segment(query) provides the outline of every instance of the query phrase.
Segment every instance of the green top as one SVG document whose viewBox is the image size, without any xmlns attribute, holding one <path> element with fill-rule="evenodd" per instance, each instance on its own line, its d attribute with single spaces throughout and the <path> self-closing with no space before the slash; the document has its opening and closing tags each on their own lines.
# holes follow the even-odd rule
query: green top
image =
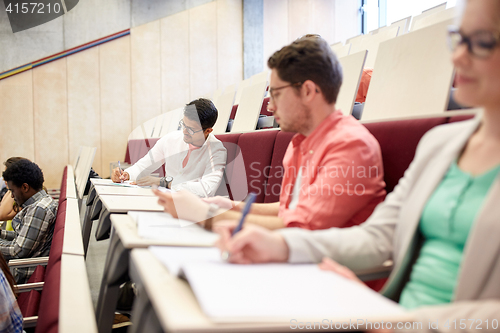
<svg viewBox="0 0 500 333">
<path fill-rule="evenodd" d="M 457 281 L 465 245 L 471 228 L 491 185 L 500 170 L 500 165 L 481 175 L 475 177 L 461 170 L 455 161 L 443 179 L 430 198 L 423 211 L 419 226 L 419 230 L 425 240 L 418 258 L 412 269 L 409 281 L 403 289 L 400 299 L 400 304 L 409 310 L 422 306 L 448 303 L 452 301 Z"/>
</svg>

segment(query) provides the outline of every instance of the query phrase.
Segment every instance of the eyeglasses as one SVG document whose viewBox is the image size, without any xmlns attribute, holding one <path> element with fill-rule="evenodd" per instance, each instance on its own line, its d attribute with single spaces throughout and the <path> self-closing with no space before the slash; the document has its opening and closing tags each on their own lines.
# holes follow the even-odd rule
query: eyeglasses
<svg viewBox="0 0 500 333">
<path fill-rule="evenodd" d="M 180 128 L 187 129 L 185 130 L 189 133 L 188 134 L 192 135 L 199 132 L 204 131 L 204 129 L 203 128 L 199 130 L 195 131 L 193 128 L 186 126 L 182 119 L 181 121 L 180 119 L 179 126 Z"/>
<path fill-rule="evenodd" d="M 466 44 L 468 50 L 470 54 L 475 56 L 479 58 L 485 58 L 491 55 L 496 47 L 498 46 L 500 39 L 500 34 L 495 34 L 494 32 L 481 30 L 476 31 L 468 36 L 464 35 L 460 30 L 454 27 L 450 27 L 448 31 L 448 43 L 451 50 L 453 52 L 457 49 L 459 45 Z"/>
<path fill-rule="evenodd" d="M 270 101 L 275 100 L 275 92 L 282 89 L 289 87 L 297 87 L 302 85 L 304 83 L 300 82 L 295 82 L 297 83 L 294 83 L 287 85 L 275 88 L 270 88 L 269 91 L 270 97 Z"/>
</svg>

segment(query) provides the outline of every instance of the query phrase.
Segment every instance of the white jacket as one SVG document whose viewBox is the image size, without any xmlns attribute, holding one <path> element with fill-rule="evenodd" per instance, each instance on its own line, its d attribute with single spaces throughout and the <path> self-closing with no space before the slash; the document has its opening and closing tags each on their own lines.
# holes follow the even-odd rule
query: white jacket
<svg viewBox="0 0 500 333">
<path fill-rule="evenodd" d="M 160 167 L 165 163 L 165 175 L 174 177 L 171 187 L 175 191 L 183 189 L 187 190 L 201 197 L 205 197 L 214 196 L 221 182 L 224 168 L 226 164 L 226 150 L 221 141 L 210 134 L 201 148 L 192 151 L 185 169 L 181 166 L 188 153 L 189 146 L 183 139 L 183 135 L 182 131 L 176 131 L 168 134 L 161 138 L 148 153 L 131 167 L 125 170 L 130 176 L 130 180 L 135 181 L 139 178 L 150 174 Z"/>
</svg>

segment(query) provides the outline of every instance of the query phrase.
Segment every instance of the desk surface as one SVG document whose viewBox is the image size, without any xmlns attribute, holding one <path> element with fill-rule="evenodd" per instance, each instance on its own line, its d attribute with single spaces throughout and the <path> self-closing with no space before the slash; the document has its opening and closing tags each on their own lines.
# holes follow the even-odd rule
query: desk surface
<svg viewBox="0 0 500 333">
<path fill-rule="evenodd" d="M 267 329 L 271 327 L 283 327 L 283 324 L 241 324 L 237 323 L 225 324 L 218 324 L 211 322 L 209 318 L 203 313 L 188 283 L 187 282 L 169 274 L 166 268 L 156 259 L 152 253 L 145 249 L 134 249 L 131 253 L 131 260 L 138 273 L 163 329 L 170 332 L 219 332 L 224 331 L 228 332 L 243 331 L 257 331 Z"/>
<path fill-rule="evenodd" d="M 170 332 L 223 332 L 292 331 L 290 322 L 272 323 L 214 323 L 203 313 L 192 290 L 187 282 L 169 274 L 167 270 L 151 252 L 145 249 L 134 249 L 131 253 L 131 263 L 145 289 L 163 329 Z M 414 320 L 409 313 L 396 317 L 379 318 L 385 322 L 405 322 Z M 349 318 L 327 318 L 336 322 L 349 322 Z"/>
<path fill-rule="evenodd" d="M 158 200 L 156 196 L 138 196 L 116 195 L 100 195 L 99 198 L 102 202 L 105 208 L 111 213 L 125 213 L 129 211 L 155 211 L 159 212 L 164 211 L 163 207 L 158 204 Z"/>
<path fill-rule="evenodd" d="M 111 184 L 114 182 L 110 179 L 106 179 L 94 178 L 90 178 L 91 183 L 94 185 L 102 185 Z"/>
<path fill-rule="evenodd" d="M 145 196 L 154 197 L 154 194 L 150 188 L 144 188 L 122 187 L 118 186 L 98 185 L 96 184 L 94 185 L 97 195 L 101 196 L 102 195 L 107 195 L 130 196 Z"/>
<path fill-rule="evenodd" d="M 111 214 L 111 221 L 115 231 L 118 236 L 124 247 L 128 249 L 137 248 L 146 248 L 150 246 L 189 246 L 184 243 L 174 244 L 175 243 L 154 239 L 149 239 L 143 238 L 138 235 L 137 227 L 137 223 L 128 215 L 124 214 Z M 191 246 L 200 246 L 194 244 Z"/>
</svg>

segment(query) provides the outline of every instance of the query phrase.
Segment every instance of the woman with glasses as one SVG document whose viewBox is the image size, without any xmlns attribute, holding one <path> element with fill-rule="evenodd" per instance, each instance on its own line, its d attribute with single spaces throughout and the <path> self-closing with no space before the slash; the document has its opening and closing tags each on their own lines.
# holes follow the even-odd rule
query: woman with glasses
<svg viewBox="0 0 500 333">
<path fill-rule="evenodd" d="M 414 160 L 395 189 L 364 224 L 350 228 L 315 231 L 288 229 L 272 232 L 250 225 L 231 238 L 229 228 L 221 230 L 220 248 L 230 253 L 230 262 L 239 263 L 282 262 L 302 263 L 323 261 L 321 268 L 334 271 L 350 279 L 357 279 L 351 270 L 373 269 L 381 266 L 390 258 L 394 263 L 390 278 L 382 292 L 413 312 L 415 321 L 424 323 L 422 328 L 414 331 L 451 332 L 491 332 L 500 330 L 500 79 L 500 0 L 467 0 L 460 27 L 450 30 L 450 45 L 452 49 L 452 60 L 456 68 L 456 98 L 461 104 L 484 108 L 484 112 L 472 120 L 439 126 L 428 132 L 420 141 Z"/>
</svg>

